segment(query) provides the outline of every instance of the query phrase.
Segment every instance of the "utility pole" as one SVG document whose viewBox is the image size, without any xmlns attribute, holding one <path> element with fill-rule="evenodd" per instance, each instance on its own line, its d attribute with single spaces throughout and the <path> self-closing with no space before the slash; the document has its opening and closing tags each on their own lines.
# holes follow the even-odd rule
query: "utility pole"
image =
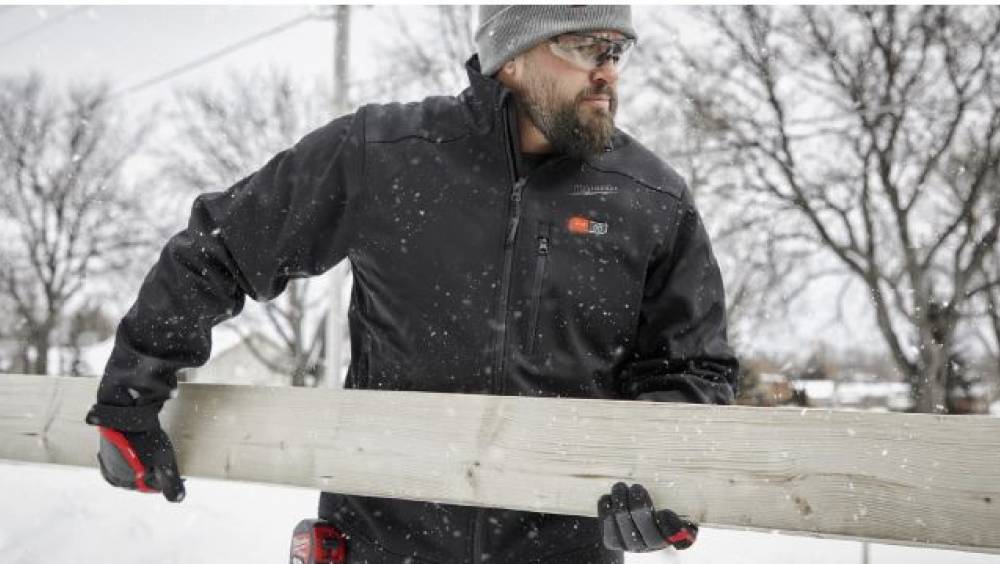
<svg viewBox="0 0 1000 564">
<path fill-rule="evenodd" d="M 343 366 L 347 355 L 346 346 L 349 336 L 347 321 L 347 301 L 343 297 L 348 293 L 352 279 L 349 260 L 345 259 L 332 268 L 328 311 L 325 330 L 325 385 L 329 387 L 342 387 L 344 375 Z M 350 52 L 350 6 L 338 5 L 333 8 L 334 35 L 333 64 L 333 107 L 335 116 L 342 116 L 351 110 L 348 96 Z"/>
<path fill-rule="evenodd" d="M 334 84 L 334 108 L 338 116 L 349 111 L 348 96 L 349 67 L 350 57 L 350 5 L 339 5 L 335 7 L 334 18 L 335 29 L 334 34 L 333 72 Z"/>
</svg>

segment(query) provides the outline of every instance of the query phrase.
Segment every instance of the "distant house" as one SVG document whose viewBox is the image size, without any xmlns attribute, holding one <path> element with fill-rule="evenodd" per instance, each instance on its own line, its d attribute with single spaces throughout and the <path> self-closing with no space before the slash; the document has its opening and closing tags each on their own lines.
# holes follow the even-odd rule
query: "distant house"
<svg viewBox="0 0 1000 564">
<path fill-rule="evenodd" d="M 179 380 L 189 382 L 254 385 L 261 386 L 286 386 L 291 384 L 291 364 L 288 360 L 283 348 L 269 338 L 259 333 L 250 333 L 245 339 L 234 331 L 218 327 L 213 332 L 213 343 L 211 359 L 201 367 L 184 370 L 179 374 Z M 91 375 L 101 375 L 114 344 L 114 337 L 105 341 L 82 349 L 80 374 Z M 276 367 L 289 367 L 275 371 Z M 269 362 L 264 362 L 261 357 L 265 358 Z"/>
<path fill-rule="evenodd" d="M 283 348 L 269 338 L 259 333 L 250 333 L 245 338 L 231 330 L 216 330 L 213 334 L 213 354 L 208 362 L 200 367 L 184 370 L 182 374 L 182 381 L 200 383 L 235 384 L 261 386 L 291 386 L 292 364 Z"/>
<path fill-rule="evenodd" d="M 895 411 L 907 411 L 911 406 L 910 385 L 902 382 L 879 382 L 867 381 L 838 383 L 833 380 L 793 380 L 790 385 L 806 395 L 811 406 L 829 408 L 835 407 L 865 409 L 881 409 Z"/>
</svg>

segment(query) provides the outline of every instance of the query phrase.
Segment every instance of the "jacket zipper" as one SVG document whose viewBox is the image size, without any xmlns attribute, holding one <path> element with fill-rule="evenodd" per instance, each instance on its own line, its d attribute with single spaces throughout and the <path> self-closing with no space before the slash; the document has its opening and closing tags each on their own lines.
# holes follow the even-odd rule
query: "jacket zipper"
<svg viewBox="0 0 1000 564">
<path fill-rule="evenodd" d="M 505 367 L 505 356 L 507 336 L 507 308 L 509 300 L 510 283 L 516 236 L 520 220 L 522 194 L 525 182 L 522 178 L 514 184 L 511 195 L 512 207 L 505 243 L 503 270 L 501 283 L 499 309 L 497 316 L 499 331 L 497 336 L 498 358 L 494 390 L 501 396 L 505 390 L 505 380 L 503 374 Z"/>
<path fill-rule="evenodd" d="M 500 291 L 500 296 L 496 318 L 498 330 L 496 346 L 497 350 L 497 358 L 491 391 L 499 395 L 503 395 L 505 388 L 504 374 L 507 333 L 507 308 L 509 300 L 509 290 L 515 242 L 521 214 L 521 201 L 526 178 L 518 179 L 511 147 L 512 142 L 510 131 L 510 113 L 509 107 L 505 115 L 504 132 L 505 149 L 507 154 L 509 175 L 512 183 L 510 212 L 504 246 L 504 258 Z"/>
<path fill-rule="evenodd" d="M 537 342 L 537 329 L 540 310 L 540 298 L 548 260 L 550 239 L 548 225 L 541 229 L 537 240 L 536 259 L 536 265 L 531 297 L 530 318 L 528 338 L 528 343 L 526 349 L 526 356 L 534 354 Z"/>
<path fill-rule="evenodd" d="M 480 508 L 476 509 L 473 533 L 473 552 L 472 559 L 470 564 L 476 564 L 482 561 L 482 538 L 483 518 L 485 509 Z"/>
</svg>

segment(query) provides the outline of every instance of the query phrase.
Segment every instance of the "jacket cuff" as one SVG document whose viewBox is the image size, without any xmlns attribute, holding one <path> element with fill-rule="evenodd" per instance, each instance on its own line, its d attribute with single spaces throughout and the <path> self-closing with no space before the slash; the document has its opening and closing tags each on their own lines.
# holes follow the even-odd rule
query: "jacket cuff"
<svg viewBox="0 0 1000 564">
<path fill-rule="evenodd" d="M 649 376 L 637 381 L 630 382 L 624 389 L 625 397 L 655 401 L 681 401 L 689 403 L 728 405 L 734 403 L 734 389 L 720 377 L 713 377 L 682 373 L 669 373 Z M 670 399 L 662 400 L 650 395 L 656 393 L 678 394 L 685 399 Z"/>
<path fill-rule="evenodd" d="M 98 403 L 91 408 L 85 419 L 86 423 L 97 426 L 107 427 L 125 432 L 146 432 L 159 429 L 158 414 L 162 407 L 162 403 L 149 404 L 145 405 L 124 407 Z"/>
</svg>

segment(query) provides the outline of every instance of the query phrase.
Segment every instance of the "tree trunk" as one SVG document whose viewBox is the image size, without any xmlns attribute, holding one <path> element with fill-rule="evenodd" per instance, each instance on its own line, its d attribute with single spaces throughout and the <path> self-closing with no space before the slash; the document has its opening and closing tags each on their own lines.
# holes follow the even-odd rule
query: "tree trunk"
<svg viewBox="0 0 1000 564">
<path fill-rule="evenodd" d="M 933 413 L 943 411 L 945 403 L 949 351 L 951 340 L 948 335 L 939 334 L 941 327 L 933 327 L 931 323 L 924 323 L 920 329 L 920 369 L 911 381 L 911 392 L 914 402 L 915 411 L 923 413 Z"/>
<path fill-rule="evenodd" d="M 933 413 L 942 411 L 945 401 L 945 392 L 944 385 L 947 363 L 937 359 L 944 356 L 937 351 L 926 356 L 935 358 L 911 379 L 911 392 L 914 403 L 914 411 L 924 413 Z"/>
<path fill-rule="evenodd" d="M 45 329 L 40 329 L 33 333 L 30 342 L 30 347 L 35 351 L 35 357 L 31 365 L 31 373 L 35 374 L 44 375 L 48 375 L 48 358 L 50 347 L 50 331 Z"/>
<path fill-rule="evenodd" d="M 305 387 L 306 383 L 305 379 L 307 372 L 303 366 L 297 364 L 294 369 L 292 375 L 292 387 Z"/>
<path fill-rule="evenodd" d="M 31 354 L 30 356 L 31 345 L 22 341 L 18 347 L 12 372 L 28 374 L 32 372 Z"/>
</svg>

